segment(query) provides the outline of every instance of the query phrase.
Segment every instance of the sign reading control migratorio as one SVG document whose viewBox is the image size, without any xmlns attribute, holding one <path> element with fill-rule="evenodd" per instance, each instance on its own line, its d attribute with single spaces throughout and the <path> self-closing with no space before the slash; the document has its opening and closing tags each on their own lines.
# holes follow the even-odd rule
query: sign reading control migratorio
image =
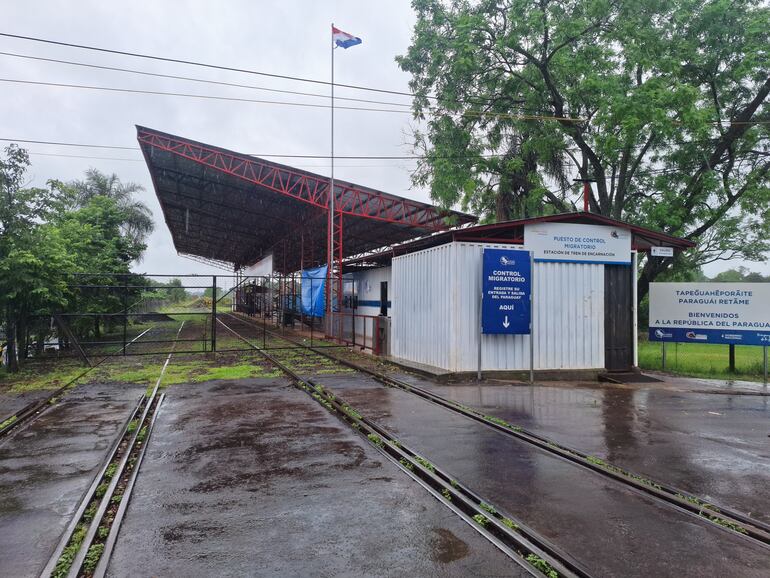
<svg viewBox="0 0 770 578">
<path fill-rule="evenodd" d="M 650 283 L 649 336 L 651 341 L 665 341 L 757 345 L 770 345 L 770 284 L 760 283 Z"/>
<path fill-rule="evenodd" d="M 534 252 L 535 261 L 575 262 L 631 265 L 631 231 L 610 226 L 545 222 L 526 225 L 524 229 L 525 247 Z"/>
<path fill-rule="evenodd" d="M 501 249 L 483 249 L 482 310 L 482 333 L 487 334 L 529 334 L 531 315 L 531 260 L 529 251 Z"/>
</svg>

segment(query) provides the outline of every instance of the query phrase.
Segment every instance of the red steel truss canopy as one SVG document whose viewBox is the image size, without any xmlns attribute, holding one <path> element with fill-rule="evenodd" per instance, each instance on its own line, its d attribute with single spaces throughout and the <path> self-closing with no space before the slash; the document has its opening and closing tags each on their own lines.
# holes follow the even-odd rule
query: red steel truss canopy
<svg viewBox="0 0 770 578">
<path fill-rule="evenodd" d="M 324 264 L 327 258 L 327 223 L 330 181 L 328 177 L 143 127 L 137 126 L 138 140 L 150 171 L 156 193 L 178 252 L 220 262 L 232 263 L 236 268 L 251 264 L 272 252 L 275 271 L 286 273 Z M 475 217 L 335 179 L 335 211 L 342 226 L 338 232 L 341 257 L 345 258 L 456 226 L 475 222 Z"/>
</svg>

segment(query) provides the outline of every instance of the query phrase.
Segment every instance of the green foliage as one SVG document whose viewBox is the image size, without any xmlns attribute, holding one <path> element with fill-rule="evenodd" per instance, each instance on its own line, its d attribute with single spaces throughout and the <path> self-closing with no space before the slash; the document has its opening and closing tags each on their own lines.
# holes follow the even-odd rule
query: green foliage
<svg viewBox="0 0 770 578">
<path fill-rule="evenodd" d="M 83 519 L 89 523 L 94 517 L 98 509 L 99 505 L 97 501 L 92 501 L 91 503 L 85 511 L 83 515 Z"/>
<path fill-rule="evenodd" d="M 96 198 L 103 197 L 111 200 L 119 209 L 122 214 L 121 229 L 122 235 L 136 245 L 142 245 L 154 228 L 152 214 L 148 207 L 135 199 L 135 195 L 143 191 L 143 187 L 135 183 L 122 183 L 116 174 L 106 175 L 93 168 L 86 171 L 86 178 L 81 181 L 73 181 L 67 185 L 73 190 L 76 204 L 81 207 L 87 206 Z"/>
<path fill-rule="evenodd" d="M 711 280 L 717 282 L 759 282 L 770 283 L 770 275 L 764 276 L 759 273 L 750 271 L 745 267 L 741 266 L 736 269 L 729 269 L 718 274 Z"/>
<path fill-rule="evenodd" d="M 372 443 L 380 447 L 381 447 L 385 444 L 384 443 L 381 437 L 374 433 L 371 433 L 367 435 L 367 437 Z"/>
<path fill-rule="evenodd" d="M 134 185 L 121 185 L 116 176 L 105 177 L 96 171 L 89 171 L 85 182 L 67 184 L 54 180 L 49 181 L 47 188 L 24 188 L 25 175 L 29 167 L 29 158 L 24 150 L 11 144 L 0 159 L 0 315 L 9 343 L 9 369 L 18 371 L 16 350 L 25 349 L 31 339 L 41 345 L 51 333 L 47 317 L 77 302 L 80 310 L 95 313 L 121 311 L 122 300 L 116 292 L 83 291 L 71 287 L 71 271 L 99 271 L 103 275 L 88 280 L 95 284 L 115 283 L 115 275 L 128 274 L 131 263 L 140 259 L 145 247 L 143 240 L 153 227 L 149 209 L 131 196 L 141 188 Z M 73 331 L 80 336 L 93 332 L 98 338 L 101 322 L 97 317 L 73 322 Z"/>
<path fill-rule="evenodd" d="M 710 0 L 641 0 L 632 3 L 607 0 L 496 1 L 412 0 L 417 19 L 408 53 L 396 58 L 401 68 L 412 75 L 415 117 L 426 120 L 414 137 L 415 148 L 424 155 L 414 176 L 416 184 L 430 186 L 432 198 L 447 207 L 458 203 L 492 220 L 575 210 L 583 191 L 570 181 L 572 176 L 596 179 L 591 197 L 591 211 L 645 225 L 697 241 L 699 248 L 673 260 L 644 261 L 640 299 L 646 294 L 647 284 L 668 270 L 693 270 L 716 258 L 760 259 L 770 246 L 770 126 L 750 121 L 767 119 L 770 82 L 767 72 L 767 48 L 770 44 L 770 8 L 765 2 Z"/>
<path fill-rule="evenodd" d="M 473 516 L 474 521 L 480 525 L 480 526 L 485 527 L 487 526 L 489 522 L 489 518 L 485 516 L 482 514 L 477 514 Z"/>
<path fill-rule="evenodd" d="M 71 537 L 69 542 L 62 552 L 51 575 L 52 578 L 62 578 L 66 577 L 77 553 L 87 533 L 88 527 L 83 524 L 79 524 L 75 529 Z"/>
<path fill-rule="evenodd" d="M 426 459 L 416 455 L 412 458 L 419 463 L 425 468 L 432 473 L 435 473 L 435 466 Z"/>
<path fill-rule="evenodd" d="M 92 574 L 96 567 L 104 551 L 104 544 L 94 544 L 89 547 L 83 563 L 83 571 L 87 574 Z"/>
<path fill-rule="evenodd" d="M 113 477 L 117 471 L 117 463 L 113 463 L 109 465 L 105 471 L 104 477 L 109 480 Z"/>
<path fill-rule="evenodd" d="M 362 415 L 357 411 L 353 408 L 346 404 L 343 405 L 343 410 L 346 414 L 355 419 L 360 420 L 362 419 Z"/>
<path fill-rule="evenodd" d="M 497 512 L 495 508 L 489 504 L 485 503 L 486 502 L 481 502 L 480 505 L 481 508 L 491 514 L 496 514 Z"/>
<path fill-rule="evenodd" d="M 0 424 L 0 430 L 2 430 L 14 423 L 18 420 L 18 417 L 15 415 L 12 416 L 6 419 L 1 423 Z"/>
<path fill-rule="evenodd" d="M 98 485 L 96 489 L 94 494 L 96 498 L 102 498 L 106 492 L 109 487 L 109 483 L 103 483 Z"/>
<path fill-rule="evenodd" d="M 548 578 L 558 578 L 559 574 L 549 563 L 538 556 L 534 554 L 528 554 L 525 559 L 528 563 L 541 572 Z"/>
</svg>

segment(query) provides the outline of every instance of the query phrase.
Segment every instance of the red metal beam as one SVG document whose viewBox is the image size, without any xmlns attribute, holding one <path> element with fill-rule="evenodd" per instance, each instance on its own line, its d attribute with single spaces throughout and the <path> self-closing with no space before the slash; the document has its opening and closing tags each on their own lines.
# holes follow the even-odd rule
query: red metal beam
<svg viewBox="0 0 770 578">
<path fill-rule="evenodd" d="M 144 145 L 173 154 L 275 192 L 324 209 L 328 209 L 329 180 L 323 177 L 296 171 L 290 168 L 276 165 L 255 157 L 249 157 L 211 148 L 205 145 L 138 127 L 138 141 Z M 335 183 L 337 194 L 335 208 L 338 213 L 435 231 L 448 229 L 445 219 L 448 213 L 430 205 L 354 187 L 344 183 Z"/>
</svg>

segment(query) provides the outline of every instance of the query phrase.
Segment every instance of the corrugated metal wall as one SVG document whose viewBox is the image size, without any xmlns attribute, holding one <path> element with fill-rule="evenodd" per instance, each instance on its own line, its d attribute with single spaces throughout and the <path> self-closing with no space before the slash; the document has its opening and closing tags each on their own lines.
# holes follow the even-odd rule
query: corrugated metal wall
<svg viewBox="0 0 770 578">
<path fill-rule="evenodd" d="M 453 371 L 476 371 L 478 358 L 479 318 L 483 248 L 513 248 L 509 245 L 474 243 L 453 243 L 396 258 L 393 262 L 393 293 L 392 354 L 396 357 Z M 535 369 L 569 369 L 600 368 L 604 366 L 604 265 L 569 263 L 536 263 L 534 297 Z M 482 370 L 513 370 L 529 368 L 529 336 L 483 335 L 482 340 Z"/>
<path fill-rule="evenodd" d="M 393 258 L 392 264 L 392 299 L 390 346 L 391 356 L 440 368 L 450 368 L 450 337 L 453 331 L 452 322 L 452 312 L 453 244 L 448 244 Z"/>
</svg>

